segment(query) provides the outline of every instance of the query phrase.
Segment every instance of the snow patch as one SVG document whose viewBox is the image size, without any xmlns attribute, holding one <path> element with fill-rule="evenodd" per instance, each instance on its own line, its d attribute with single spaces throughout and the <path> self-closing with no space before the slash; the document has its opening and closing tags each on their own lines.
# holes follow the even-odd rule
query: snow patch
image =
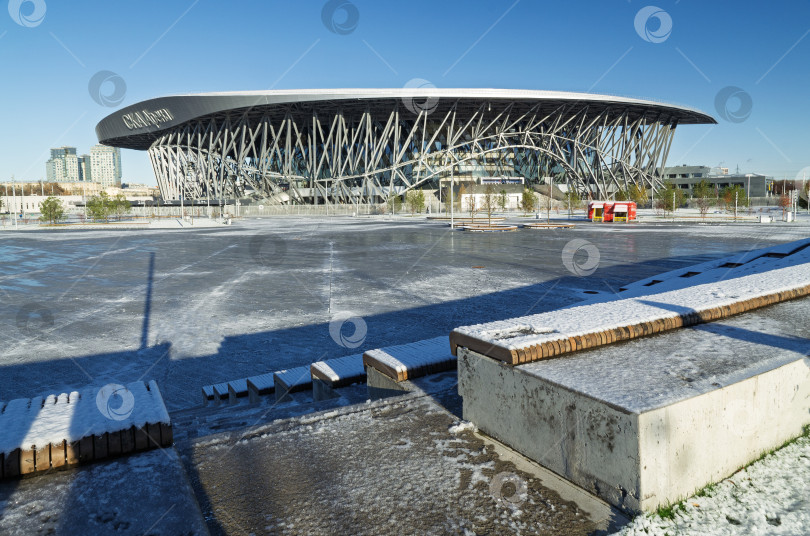
<svg viewBox="0 0 810 536">
<path fill-rule="evenodd" d="M 468 431 L 473 432 L 477 432 L 477 427 L 474 423 L 467 421 L 462 421 L 453 425 L 449 428 L 449 432 L 454 435 L 457 435 L 463 432 Z"/>
</svg>

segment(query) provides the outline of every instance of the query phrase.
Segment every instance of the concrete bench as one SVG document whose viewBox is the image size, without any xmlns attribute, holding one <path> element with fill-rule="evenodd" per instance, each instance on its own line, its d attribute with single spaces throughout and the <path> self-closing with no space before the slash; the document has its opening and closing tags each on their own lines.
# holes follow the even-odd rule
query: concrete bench
<svg viewBox="0 0 810 536">
<path fill-rule="evenodd" d="M 411 343 L 366 351 L 363 355 L 363 363 L 366 369 L 372 368 L 395 382 L 400 382 L 422 376 L 452 369 L 456 367 L 456 358 L 451 352 L 447 335 Z"/>
<path fill-rule="evenodd" d="M 802 426 L 810 422 L 810 371 L 807 364 L 804 320 L 810 304 L 807 300 L 778 311 L 755 312 L 744 330 L 730 320 L 708 329 L 675 330 L 626 345 L 606 345 L 591 351 L 514 366 L 459 347 L 458 390 L 463 400 L 463 418 L 475 424 L 479 429 L 617 507 L 633 513 L 679 502 L 709 483 L 722 480 L 766 451 L 801 433 Z M 767 332 L 776 321 L 781 326 L 778 337 Z M 688 370 L 683 356 L 688 355 Z"/>
<path fill-rule="evenodd" d="M 309 366 L 302 366 L 284 370 L 278 371 L 273 374 L 273 379 L 275 387 L 276 400 L 281 402 L 293 400 L 289 395 L 293 393 L 309 390 L 312 386 L 312 380 Z"/>
<path fill-rule="evenodd" d="M 201 390 L 203 399 L 203 405 L 207 405 L 215 402 L 215 395 L 213 385 L 209 385 L 207 386 L 203 386 Z"/>
<path fill-rule="evenodd" d="M 258 403 L 261 397 L 275 393 L 274 373 L 268 373 L 247 378 L 246 381 L 248 391 L 248 395 L 250 403 Z"/>
<path fill-rule="evenodd" d="M 228 387 L 228 397 L 229 403 L 233 404 L 237 403 L 239 398 L 247 398 L 249 395 L 247 384 L 247 379 L 240 379 L 238 380 L 234 380 L 227 383 Z"/>
<path fill-rule="evenodd" d="M 313 398 L 318 401 L 336 397 L 335 389 L 366 381 L 366 374 L 362 354 L 355 354 L 339 358 L 316 362 L 310 365 L 310 371 L 313 389 Z"/>
<path fill-rule="evenodd" d="M 253 403 L 259 402 L 259 396 L 273 393 L 272 372 L 271 374 L 258 376 L 251 378 L 244 378 L 202 387 L 203 405 L 213 404 L 218 405 L 227 400 L 229 404 L 236 404 L 240 399 L 247 398 Z M 263 378 L 268 375 L 270 379 L 269 387 L 263 384 L 261 388 L 254 389 L 255 393 L 251 398 L 250 380 L 257 378 Z M 262 383 L 259 379 L 256 383 Z"/>
<path fill-rule="evenodd" d="M 263 396 L 274 394 L 277 402 L 289 401 L 291 394 L 312 389 L 314 401 L 337 397 L 336 389 L 367 380 L 367 366 L 379 371 L 395 382 L 453 369 L 456 361 L 450 350 L 447 337 L 443 336 L 413 343 L 374 350 L 361 354 L 356 354 L 328 360 L 319 361 L 312 364 L 203 387 L 203 402 L 217 404 L 226 399 L 232 404 L 245 397 L 252 403 L 258 403 Z"/>
<path fill-rule="evenodd" d="M 139 451 L 171 445 L 173 440 L 171 422 L 156 383 L 152 381 L 147 384 L 136 382 L 127 385 L 116 391 L 109 385 L 102 388 L 92 387 L 80 391 L 27 399 L 19 399 L 0 404 L 0 478 L 12 478 L 80 464 Z"/>
<path fill-rule="evenodd" d="M 579 315 L 582 320 L 573 332 L 557 325 L 553 314 L 544 315 L 551 321 L 546 321 L 539 316 L 518 318 L 463 328 L 458 328 L 451 333 L 450 340 L 454 355 L 461 346 L 512 365 L 517 365 L 623 341 L 657 334 L 683 327 L 714 321 L 781 302 L 810 295 L 810 283 L 798 287 L 732 301 L 728 299 L 718 300 L 716 305 L 697 304 L 692 308 L 681 305 L 671 305 L 670 309 L 680 308 L 684 312 L 675 312 L 659 306 L 655 311 L 615 326 L 617 322 L 600 310 L 588 311 L 586 307 L 602 306 L 606 312 L 611 305 L 614 311 L 646 305 L 641 300 L 631 299 L 583 306 L 568 317 Z M 593 326 L 586 325 L 595 318 L 607 318 L 607 322 L 615 325 L 610 327 L 592 322 Z M 570 321 L 561 315 L 560 326 L 571 325 Z M 568 313 L 566 309 L 554 313 Z M 689 288 L 677 292 L 689 292 Z"/>
<path fill-rule="evenodd" d="M 225 400 L 229 400 L 228 382 L 224 382 L 208 386 L 213 394 L 212 401 L 214 405 L 219 405 Z M 205 392 L 206 388 L 203 388 L 203 392 Z"/>
<path fill-rule="evenodd" d="M 677 329 L 702 323 L 711 322 L 785 301 L 810 295 L 810 248 L 792 248 L 794 252 L 784 257 L 757 257 L 752 261 L 741 264 L 722 259 L 720 266 L 687 278 L 659 276 L 643 284 L 651 294 L 639 294 L 639 288 L 631 289 L 616 300 L 590 302 L 544 313 L 457 328 L 450 334 L 452 353 L 462 347 L 512 365 L 517 365 Z M 729 270 L 716 270 L 730 264 L 736 265 L 734 278 L 720 277 Z M 702 271 L 692 266 L 679 275 Z"/>
</svg>

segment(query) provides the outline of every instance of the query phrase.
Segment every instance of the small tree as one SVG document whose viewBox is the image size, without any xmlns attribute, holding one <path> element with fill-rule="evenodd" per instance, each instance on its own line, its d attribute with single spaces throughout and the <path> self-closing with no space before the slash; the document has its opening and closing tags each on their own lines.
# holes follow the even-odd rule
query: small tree
<svg viewBox="0 0 810 536">
<path fill-rule="evenodd" d="M 553 199 L 551 195 L 551 188 L 549 188 L 549 190 L 548 194 L 545 198 L 545 206 L 547 214 L 547 223 L 550 223 L 550 211 L 552 207 Z"/>
<path fill-rule="evenodd" d="M 86 206 L 87 210 L 93 221 L 107 221 L 111 210 L 111 200 L 109 196 L 105 191 L 101 191 L 99 195 L 94 196 L 87 200 Z"/>
<path fill-rule="evenodd" d="M 629 200 L 631 200 L 639 206 L 643 206 L 649 201 L 649 197 L 646 188 L 641 187 L 637 183 L 630 186 L 628 192 Z"/>
<path fill-rule="evenodd" d="M 466 199 L 466 209 L 470 215 L 471 222 L 474 222 L 474 216 L 478 209 L 475 196 L 474 189 L 471 188 L 471 190 Z"/>
<path fill-rule="evenodd" d="M 416 198 L 417 212 L 421 213 L 424 211 L 426 204 L 426 199 L 424 191 L 420 189 L 416 194 Z"/>
<path fill-rule="evenodd" d="M 620 201 L 627 201 L 630 199 L 630 195 L 628 190 L 618 190 L 615 194 L 615 200 Z"/>
<path fill-rule="evenodd" d="M 465 198 L 465 196 L 468 192 L 468 188 L 464 184 L 460 184 L 455 192 L 457 192 L 456 197 L 453 201 L 454 205 L 456 211 L 460 211 L 462 208 L 462 203 Z"/>
<path fill-rule="evenodd" d="M 525 187 L 521 196 L 521 205 L 522 209 L 525 213 L 529 213 L 534 211 L 536 206 L 536 198 L 533 191 Z"/>
<path fill-rule="evenodd" d="M 65 219 L 66 215 L 64 207 L 61 200 L 52 196 L 50 196 L 41 203 L 40 210 L 41 215 L 39 220 L 53 224 L 54 224 Z"/>
<path fill-rule="evenodd" d="M 406 205 L 410 211 L 412 215 L 416 213 L 415 190 L 411 190 L 406 193 L 405 202 Z"/>
<path fill-rule="evenodd" d="M 570 189 L 565 193 L 566 202 L 571 209 L 574 210 L 580 208 L 582 203 L 582 199 L 580 196 L 575 190 Z"/>
<path fill-rule="evenodd" d="M 506 191 L 507 190 L 502 189 L 499 193 L 498 198 L 498 205 L 501 211 L 505 211 L 507 207 L 508 203 L 508 195 Z"/>
<path fill-rule="evenodd" d="M 486 212 L 488 220 L 488 224 L 491 225 L 491 218 L 496 206 L 499 201 L 496 195 L 495 188 L 490 184 L 486 187 L 483 199 L 483 204 L 482 209 Z"/>
<path fill-rule="evenodd" d="M 783 220 L 786 219 L 786 214 L 790 207 L 792 202 L 790 196 L 787 192 L 783 192 L 785 193 L 781 194 L 778 200 L 778 205 L 782 210 L 782 214 Z"/>
<path fill-rule="evenodd" d="M 661 208 L 666 212 L 673 212 L 683 204 L 685 195 L 682 190 L 669 182 L 664 182 L 664 189 L 659 191 L 656 200 L 657 208 Z"/>
<path fill-rule="evenodd" d="M 401 210 L 402 200 L 398 195 L 394 195 L 389 198 L 389 205 L 391 209 L 393 214 L 397 214 L 397 211 Z"/>
<path fill-rule="evenodd" d="M 733 185 L 723 189 L 721 196 L 727 208 L 733 210 L 735 220 L 737 216 L 737 207 L 744 206 L 748 206 L 748 198 L 744 189 L 741 185 Z"/>
<path fill-rule="evenodd" d="M 423 190 L 410 190 L 406 195 L 406 203 L 410 210 L 412 214 L 417 212 L 421 213 L 425 206 L 425 196 Z"/>
<path fill-rule="evenodd" d="M 123 215 L 131 212 L 131 205 L 130 203 L 123 194 L 120 193 L 110 200 L 110 205 L 111 211 L 114 212 L 119 220 Z"/>
<path fill-rule="evenodd" d="M 710 207 L 715 205 L 716 201 L 714 194 L 714 186 L 709 182 L 705 180 L 702 180 L 693 186 L 693 196 L 695 204 L 699 210 L 702 219 L 704 219 Z"/>
</svg>

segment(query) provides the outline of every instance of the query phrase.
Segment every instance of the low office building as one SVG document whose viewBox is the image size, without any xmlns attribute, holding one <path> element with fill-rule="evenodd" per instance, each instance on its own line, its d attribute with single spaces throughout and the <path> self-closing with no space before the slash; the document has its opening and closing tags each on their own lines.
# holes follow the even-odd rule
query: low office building
<svg viewBox="0 0 810 536">
<path fill-rule="evenodd" d="M 768 176 L 754 173 L 748 174 L 720 174 L 714 173 L 712 168 L 705 166 L 693 166 L 683 165 L 674 167 L 667 167 L 663 169 L 662 176 L 664 180 L 685 191 L 688 195 L 692 195 L 694 186 L 704 180 L 713 185 L 718 193 L 727 187 L 739 186 L 743 188 L 749 197 L 766 197 L 772 195 L 774 179 Z"/>
</svg>

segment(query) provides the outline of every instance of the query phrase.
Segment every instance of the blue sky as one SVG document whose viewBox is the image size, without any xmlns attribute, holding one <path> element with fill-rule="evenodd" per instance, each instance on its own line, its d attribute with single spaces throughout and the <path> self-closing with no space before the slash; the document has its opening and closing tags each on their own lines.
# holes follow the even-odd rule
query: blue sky
<svg viewBox="0 0 810 536">
<path fill-rule="evenodd" d="M 810 178 L 810 98 L 810 1 L 741 3 L 688 0 L 644 2 L 620 0 L 549 2 L 537 0 L 388 2 L 381 0 L 351 0 L 360 18 L 345 22 L 346 11 L 337 10 L 334 20 L 354 27 L 347 33 L 334 33 L 322 22 L 323 0 L 282 1 L 144 0 L 139 2 L 10 0 L 8 10 L 0 10 L 0 50 L 2 110 L 0 180 L 44 178 L 49 147 L 72 145 L 86 153 L 95 142 L 95 123 L 118 108 L 164 94 L 213 91 L 339 87 L 402 87 L 414 78 L 426 79 L 438 87 L 491 87 L 585 91 L 643 97 L 692 106 L 718 117 L 719 126 L 681 126 L 676 132 L 668 163 L 718 165 L 793 179 L 806 167 Z M 91 78 L 102 69 L 118 74 L 126 83 L 126 93 L 119 105 L 108 107 L 94 101 L 88 88 Z M 145 152 L 123 151 L 124 181 L 155 183 Z M 730 85 L 750 96 L 750 111 L 734 96 L 717 110 L 716 96 Z M 652 4 L 654 17 L 641 17 L 640 33 L 634 24 L 639 11 Z"/>
</svg>

